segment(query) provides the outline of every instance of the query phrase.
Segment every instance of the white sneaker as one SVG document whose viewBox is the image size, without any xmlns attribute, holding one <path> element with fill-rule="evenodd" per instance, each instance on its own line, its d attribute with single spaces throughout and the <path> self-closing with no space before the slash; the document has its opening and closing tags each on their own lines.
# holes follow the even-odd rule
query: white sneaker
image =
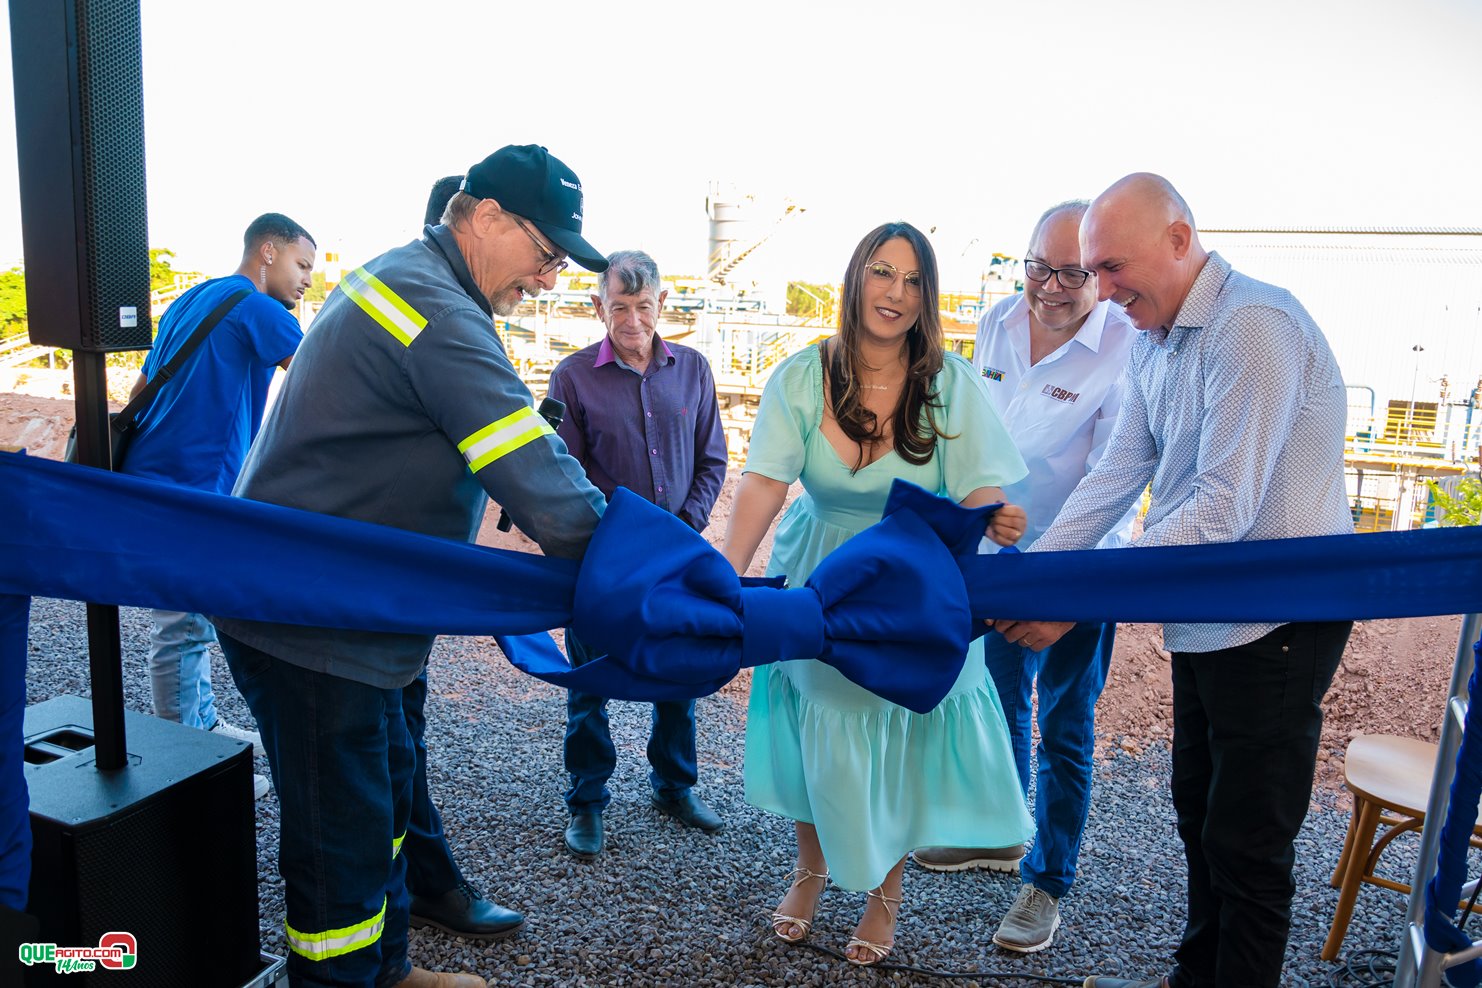
<svg viewBox="0 0 1482 988">
<path fill-rule="evenodd" d="M 258 732 L 240 728 L 230 724 L 219 717 L 215 724 L 209 730 L 240 741 L 252 744 L 254 757 L 264 755 L 261 738 Z"/>
<path fill-rule="evenodd" d="M 254 801 L 260 800 L 266 796 L 270 789 L 270 783 L 266 776 L 258 774 L 253 774 L 254 796 Z"/>
</svg>

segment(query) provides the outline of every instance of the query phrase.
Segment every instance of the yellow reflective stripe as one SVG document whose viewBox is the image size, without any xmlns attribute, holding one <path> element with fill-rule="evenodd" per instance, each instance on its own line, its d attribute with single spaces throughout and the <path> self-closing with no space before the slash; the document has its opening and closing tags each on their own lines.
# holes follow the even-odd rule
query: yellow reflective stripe
<svg viewBox="0 0 1482 988">
<path fill-rule="evenodd" d="M 381 909 L 375 917 L 353 926 L 311 934 L 303 933 L 294 929 L 285 922 L 284 926 L 289 946 L 294 952 L 314 961 L 320 961 L 343 955 L 368 946 L 379 940 L 384 926 L 385 916 L 385 899 Z"/>
<path fill-rule="evenodd" d="M 471 471 L 475 473 L 492 462 L 532 441 L 542 435 L 554 434 L 554 429 L 532 408 L 526 407 L 496 421 L 474 433 L 459 443 L 458 448 L 468 461 Z"/>
<path fill-rule="evenodd" d="M 398 296 L 382 282 L 363 268 L 358 268 L 342 280 L 341 287 L 358 306 L 404 345 L 409 345 L 426 325 L 427 320 Z"/>
<path fill-rule="evenodd" d="M 393 860 L 399 854 L 406 835 L 404 833 L 393 840 L 392 848 L 393 852 L 392 856 Z"/>
</svg>

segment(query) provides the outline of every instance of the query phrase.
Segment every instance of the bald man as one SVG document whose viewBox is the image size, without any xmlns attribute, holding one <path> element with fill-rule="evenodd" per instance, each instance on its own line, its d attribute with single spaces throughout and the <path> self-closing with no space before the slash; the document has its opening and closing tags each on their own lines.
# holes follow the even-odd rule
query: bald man
<svg viewBox="0 0 1482 988">
<path fill-rule="evenodd" d="M 1080 226 L 1081 260 L 1097 277 L 1099 298 L 1113 301 L 1141 333 L 1131 349 L 1120 415 L 1101 458 L 1030 551 L 1089 549 L 1110 531 L 1151 481 L 1151 501 L 1138 546 L 1185 545 L 1351 533 L 1343 470 L 1346 396 L 1339 368 L 1320 329 L 1290 292 L 1248 278 L 1201 246 L 1191 212 L 1175 188 L 1160 176 L 1141 173 L 1122 178 L 1093 201 Z M 1352 628 L 1349 622 L 1271 624 L 1167 624 L 1164 642 L 1173 654 L 1174 722 L 1172 795 L 1188 864 L 1187 925 L 1169 976 L 1144 980 L 1090 976 L 1086 988 L 1278 986 L 1290 922 L 1294 841 L 1309 804 L 1322 717 L 1320 706 Z M 1034 643 L 1058 640 L 1057 626 L 1035 623 Z M 1027 622 L 997 621 L 992 624 L 1012 640 Z"/>
</svg>

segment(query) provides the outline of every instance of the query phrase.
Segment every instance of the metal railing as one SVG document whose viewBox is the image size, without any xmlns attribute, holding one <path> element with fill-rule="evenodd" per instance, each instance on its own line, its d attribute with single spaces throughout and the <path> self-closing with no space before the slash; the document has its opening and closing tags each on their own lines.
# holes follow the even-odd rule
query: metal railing
<svg viewBox="0 0 1482 988">
<path fill-rule="evenodd" d="M 152 317 L 158 318 L 170 304 L 190 289 L 207 280 L 205 274 L 179 275 L 171 285 L 150 292 Z"/>
<path fill-rule="evenodd" d="M 44 357 L 54 357 L 56 348 L 33 344 L 25 334 L 0 341 L 0 366 L 9 367 L 16 367 Z"/>
<path fill-rule="evenodd" d="M 1445 970 L 1482 955 L 1482 944 L 1454 953 L 1441 953 L 1431 948 L 1425 940 L 1423 926 L 1427 885 L 1435 874 L 1441 834 L 1449 807 L 1451 787 L 1456 773 L 1456 761 L 1463 734 L 1463 722 L 1468 701 L 1468 684 L 1475 662 L 1472 644 L 1482 636 L 1482 614 L 1469 614 L 1462 624 L 1454 668 L 1443 718 L 1418 858 L 1411 883 L 1411 892 L 1394 981 L 1395 988 L 1438 988 Z"/>
</svg>

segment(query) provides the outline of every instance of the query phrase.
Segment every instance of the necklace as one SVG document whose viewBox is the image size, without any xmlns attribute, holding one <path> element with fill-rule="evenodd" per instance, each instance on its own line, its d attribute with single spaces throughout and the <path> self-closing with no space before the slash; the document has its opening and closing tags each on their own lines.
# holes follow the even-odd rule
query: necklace
<svg viewBox="0 0 1482 988">
<path fill-rule="evenodd" d="M 859 386 L 863 389 L 881 391 L 889 391 L 891 386 L 879 384 L 862 384 Z"/>
</svg>

